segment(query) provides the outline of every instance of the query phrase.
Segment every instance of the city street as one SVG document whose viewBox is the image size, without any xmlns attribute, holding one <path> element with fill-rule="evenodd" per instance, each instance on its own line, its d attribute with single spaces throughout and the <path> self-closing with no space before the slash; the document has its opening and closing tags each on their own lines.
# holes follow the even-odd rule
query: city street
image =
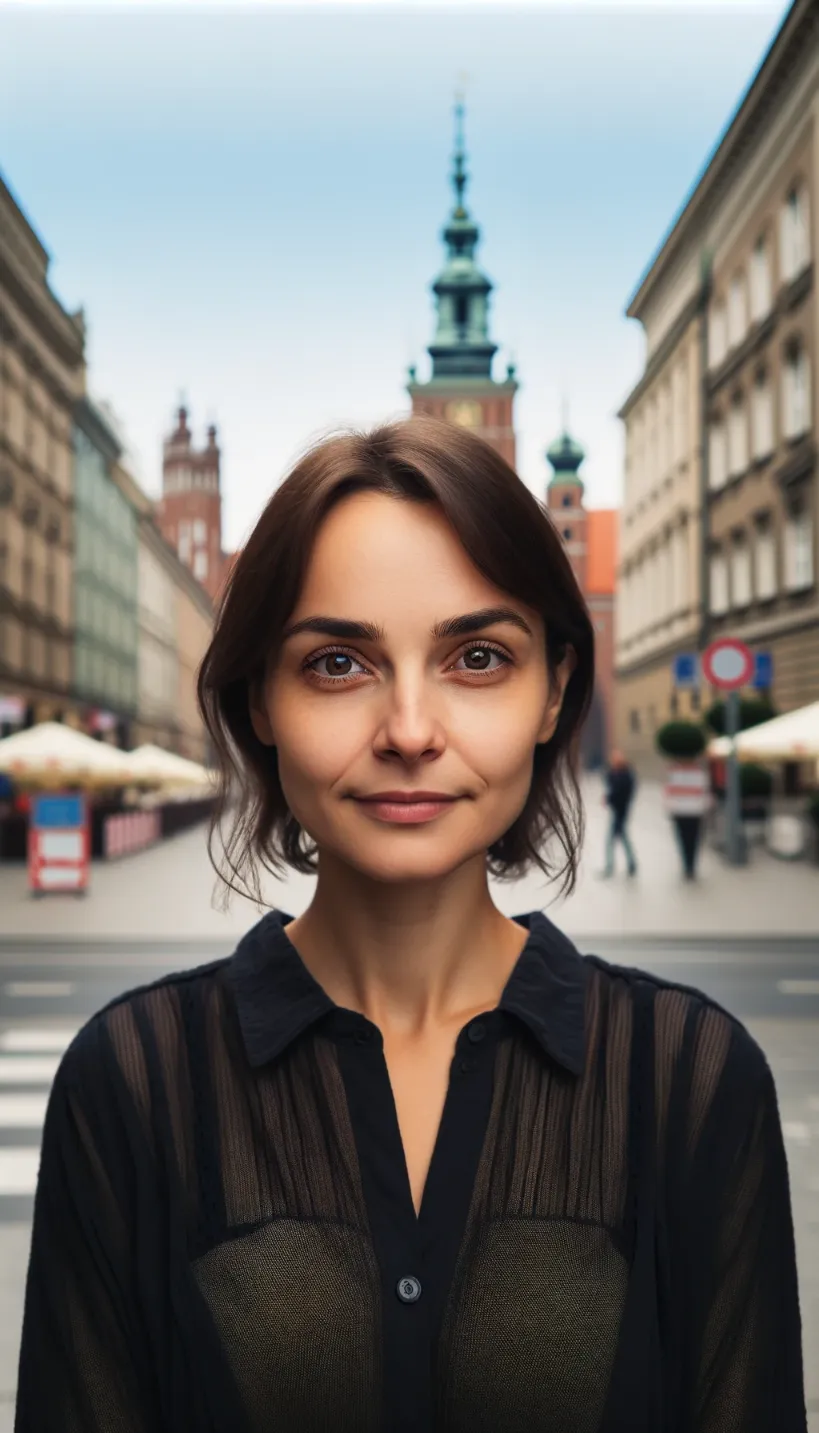
<svg viewBox="0 0 819 1433">
<path fill-rule="evenodd" d="M 769 1057 L 776 1078 L 791 1173 L 802 1301 L 810 1430 L 819 1433 L 819 1085 L 819 944 L 814 913 L 819 875 L 817 867 L 780 862 L 754 849 L 748 869 L 726 870 L 717 854 L 705 851 L 700 882 L 691 888 L 682 882 L 656 787 L 645 784 L 639 794 L 631 828 L 641 865 L 636 879 L 597 880 L 605 829 L 599 782 L 586 784 L 589 826 L 585 858 L 576 895 L 548 911 L 584 949 L 703 989 L 744 1020 Z M 229 954 L 239 933 L 255 921 L 257 911 L 237 896 L 227 916 L 211 905 L 212 880 L 201 827 L 156 849 L 93 870 L 92 888 L 86 899 L 59 896 L 35 901 L 27 894 L 22 867 L 0 867 L 0 907 L 3 911 L 0 967 L 0 1433 L 11 1433 L 22 1302 L 41 1129 L 50 1083 L 66 1044 L 85 1019 L 117 994 L 163 975 Z M 544 882 L 531 879 L 494 889 L 497 901 L 509 914 L 545 905 Z M 271 902 L 297 914 L 308 900 L 313 881 L 297 878 L 265 889 Z"/>
</svg>

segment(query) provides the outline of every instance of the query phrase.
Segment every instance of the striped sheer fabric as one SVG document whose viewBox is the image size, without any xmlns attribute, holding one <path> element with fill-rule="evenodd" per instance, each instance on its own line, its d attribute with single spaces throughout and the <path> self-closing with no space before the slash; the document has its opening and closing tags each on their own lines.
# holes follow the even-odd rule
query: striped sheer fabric
<svg viewBox="0 0 819 1433">
<path fill-rule="evenodd" d="M 392 1433 L 413 1388 L 397 1386 L 396 1361 L 385 1358 L 385 1297 L 376 1227 L 389 1227 L 391 1211 L 373 1207 L 372 1182 L 362 1176 L 371 1135 L 355 1125 L 337 1040 L 321 1020 L 306 1029 L 273 1061 L 255 1070 L 247 1059 L 228 975 L 230 962 L 220 962 L 131 993 L 92 1019 L 63 1058 L 46 1118 L 25 1309 L 16 1433 Z M 741 1026 L 699 994 L 585 958 L 586 1056 L 580 1076 L 558 1067 L 510 1017 L 498 1021 L 488 1071 L 487 1112 L 473 1160 L 475 1173 L 439 1307 L 421 1338 L 417 1377 L 430 1382 L 433 1433 L 805 1433 L 799 1319 L 787 1174 L 773 1083 L 762 1054 Z M 454 1169 L 470 1163 L 467 1145 L 453 1152 Z"/>
</svg>

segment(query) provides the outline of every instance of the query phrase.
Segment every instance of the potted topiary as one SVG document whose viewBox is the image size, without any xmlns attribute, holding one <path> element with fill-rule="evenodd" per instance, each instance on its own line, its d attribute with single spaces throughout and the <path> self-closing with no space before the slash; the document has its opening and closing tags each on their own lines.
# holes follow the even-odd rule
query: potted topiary
<svg viewBox="0 0 819 1433">
<path fill-rule="evenodd" d="M 773 775 L 767 768 L 750 762 L 741 762 L 738 767 L 742 815 L 744 821 L 761 826 L 763 831 L 768 812 L 768 804 L 773 788 Z"/>
<path fill-rule="evenodd" d="M 658 750 L 668 758 L 682 760 L 694 760 L 702 754 L 705 748 L 706 740 L 702 727 L 695 723 L 682 720 L 675 720 L 666 723 L 658 729 L 655 739 Z"/>
<path fill-rule="evenodd" d="M 807 804 L 806 813 L 812 834 L 812 842 L 815 859 L 819 862 L 819 791 L 815 791 L 811 796 Z"/>
</svg>

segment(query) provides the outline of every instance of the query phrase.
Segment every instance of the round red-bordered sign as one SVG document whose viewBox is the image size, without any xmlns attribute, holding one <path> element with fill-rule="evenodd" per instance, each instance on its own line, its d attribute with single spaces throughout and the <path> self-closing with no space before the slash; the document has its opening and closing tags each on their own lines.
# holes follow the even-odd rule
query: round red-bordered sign
<svg viewBox="0 0 819 1433">
<path fill-rule="evenodd" d="M 709 645 L 702 657 L 702 670 L 708 683 L 723 690 L 731 690 L 747 685 L 751 681 L 754 670 L 754 657 L 747 645 L 737 639 L 728 637 L 719 639 Z"/>
</svg>

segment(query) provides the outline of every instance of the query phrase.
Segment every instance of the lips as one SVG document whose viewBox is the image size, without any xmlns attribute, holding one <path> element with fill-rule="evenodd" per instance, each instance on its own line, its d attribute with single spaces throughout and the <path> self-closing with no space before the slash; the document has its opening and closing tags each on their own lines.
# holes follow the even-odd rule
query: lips
<svg viewBox="0 0 819 1433">
<path fill-rule="evenodd" d="M 450 794 L 425 791 L 410 792 L 402 791 L 387 791 L 368 796 L 362 796 L 355 798 L 360 801 L 399 804 L 433 803 L 448 802 L 458 799 Z"/>
</svg>

